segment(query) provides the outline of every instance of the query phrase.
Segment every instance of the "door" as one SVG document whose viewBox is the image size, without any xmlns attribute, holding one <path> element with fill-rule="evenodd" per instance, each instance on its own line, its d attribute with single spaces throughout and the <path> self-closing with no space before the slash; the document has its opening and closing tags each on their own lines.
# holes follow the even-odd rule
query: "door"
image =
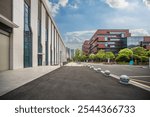
<svg viewBox="0 0 150 117">
<path fill-rule="evenodd" d="M 0 34 L 0 71 L 8 70 L 9 68 L 9 37 L 1 33 Z"/>
</svg>

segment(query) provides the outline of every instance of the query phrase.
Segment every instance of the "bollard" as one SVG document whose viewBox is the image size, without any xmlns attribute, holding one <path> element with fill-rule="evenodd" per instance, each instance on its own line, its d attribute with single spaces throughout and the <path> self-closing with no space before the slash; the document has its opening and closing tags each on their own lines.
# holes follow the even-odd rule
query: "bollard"
<svg viewBox="0 0 150 117">
<path fill-rule="evenodd" d="M 97 68 L 97 72 L 101 72 L 101 68 Z"/>
<path fill-rule="evenodd" d="M 128 85 L 126 84 L 130 84 L 129 83 L 130 78 L 126 75 L 121 75 L 119 81 L 120 83 Z"/>
<path fill-rule="evenodd" d="M 97 73 L 97 68 L 93 68 L 95 72 L 96 71 Z"/>
<path fill-rule="evenodd" d="M 95 68 L 93 67 L 95 66 L 90 66 L 91 69 Z"/>
<path fill-rule="evenodd" d="M 110 76 L 110 71 L 109 70 L 105 70 L 105 72 L 104 72 L 106 76 Z"/>
</svg>

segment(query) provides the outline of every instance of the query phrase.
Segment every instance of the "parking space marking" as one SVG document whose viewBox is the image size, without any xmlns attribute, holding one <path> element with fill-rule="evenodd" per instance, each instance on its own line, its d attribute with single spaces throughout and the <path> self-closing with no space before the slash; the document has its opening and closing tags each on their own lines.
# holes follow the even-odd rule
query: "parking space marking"
<svg viewBox="0 0 150 117">
<path fill-rule="evenodd" d="M 145 78 L 149 77 L 150 79 L 150 76 L 128 76 L 134 78 L 143 77 L 147 77 Z"/>
<path fill-rule="evenodd" d="M 150 86 L 145 85 L 132 80 L 130 80 L 130 84 L 134 85 L 135 86 L 139 87 L 148 91 L 150 91 Z"/>
<path fill-rule="evenodd" d="M 150 83 L 149 81 L 138 80 L 136 79 L 130 79 L 132 80 L 141 82 L 146 83 Z"/>
</svg>

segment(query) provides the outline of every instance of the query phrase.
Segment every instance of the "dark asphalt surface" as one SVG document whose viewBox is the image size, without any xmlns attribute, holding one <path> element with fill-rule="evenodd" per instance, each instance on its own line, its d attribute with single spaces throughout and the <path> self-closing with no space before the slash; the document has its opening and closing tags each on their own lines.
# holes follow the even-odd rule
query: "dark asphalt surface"
<svg viewBox="0 0 150 117">
<path fill-rule="evenodd" d="M 121 84 L 115 79 L 110 77 L 106 77 L 100 73 L 96 73 L 96 72 L 86 67 L 75 67 L 71 66 L 71 67 L 64 66 L 39 78 L 24 85 L 0 97 L 0 99 L 5 100 L 5 99 L 14 100 L 112 100 L 120 100 L 124 99 L 127 100 L 132 99 L 130 100 L 137 99 L 142 99 L 142 100 L 146 99 L 150 99 L 150 92 L 144 90 L 134 86 L 130 85 L 126 86 Z"/>
<path fill-rule="evenodd" d="M 146 68 L 142 68 L 134 66 L 124 65 L 93 65 L 96 67 L 101 67 L 103 71 L 104 70 L 107 70 L 105 69 L 111 70 L 111 72 L 117 75 L 120 75 L 125 74 L 129 76 L 150 76 L 150 69 Z"/>
<path fill-rule="evenodd" d="M 120 76 L 121 75 L 126 75 L 131 76 L 130 78 L 132 78 L 133 75 L 134 76 L 140 76 L 138 77 L 133 77 L 135 79 L 141 80 L 145 81 L 150 82 L 150 69 L 146 68 L 137 67 L 137 66 L 122 65 L 95 65 L 93 64 L 94 67 L 98 68 L 98 67 L 102 68 L 103 71 L 108 70 L 113 74 Z M 148 76 L 146 77 L 141 77 L 143 76 Z"/>
</svg>

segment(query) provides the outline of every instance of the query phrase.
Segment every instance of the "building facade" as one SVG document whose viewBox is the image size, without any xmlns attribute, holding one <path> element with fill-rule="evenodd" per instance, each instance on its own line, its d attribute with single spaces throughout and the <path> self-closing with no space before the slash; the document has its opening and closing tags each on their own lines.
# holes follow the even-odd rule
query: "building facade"
<svg viewBox="0 0 150 117">
<path fill-rule="evenodd" d="M 150 36 L 131 36 L 131 34 L 128 29 L 104 29 L 100 30 L 101 29 L 97 30 L 90 40 L 85 40 L 83 44 L 82 49 L 86 56 L 87 55 L 93 53 L 95 54 L 96 53 L 100 50 L 110 51 L 114 53 L 115 54 L 117 54 L 121 49 L 126 48 L 130 48 L 140 46 L 145 48 L 146 49 L 150 50 Z"/>
<path fill-rule="evenodd" d="M 71 49 L 71 58 L 72 60 L 75 56 L 75 49 Z"/>
<path fill-rule="evenodd" d="M 150 36 L 145 36 L 143 40 L 143 41 L 140 42 L 140 46 L 146 48 L 144 49 L 150 50 Z"/>
<path fill-rule="evenodd" d="M 89 40 L 85 40 L 82 46 L 83 53 L 86 55 L 88 55 L 90 50 L 90 41 Z"/>
<path fill-rule="evenodd" d="M 96 53 L 100 50 L 111 51 L 116 54 L 122 49 L 126 47 L 127 47 L 127 38 L 131 36 L 131 33 L 130 35 L 129 30 L 125 29 L 126 30 L 122 29 L 102 29 L 97 30 L 90 40 L 89 44 L 90 44 L 89 54 L 90 53 Z"/>
<path fill-rule="evenodd" d="M 132 37 L 128 37 L 127 40 L 127 47 L 130 48 L 139 46 L 143 47 L 148 50 L 150 50 L 150 36 L 130 36 Z"/>
<path fill-rule="evenodd" d="M 57 65 L 67 61 L 66 52 L 66 48 L 61 36 L 61 35 L 53 19 L 51 16 L 50 11 L 48 4 L 48 0 L 1 0 L 0 3 L 0 71 L 12 69 L 16 69 L 23 68 L 39 66 L 53 65 Z"/>
<path fill-rule="evenodd" d="M 75 50 L 70 48 L 66 47 L 67 59 L 69 61 L 73 59 L 75 55 Z"/>
</svg>

